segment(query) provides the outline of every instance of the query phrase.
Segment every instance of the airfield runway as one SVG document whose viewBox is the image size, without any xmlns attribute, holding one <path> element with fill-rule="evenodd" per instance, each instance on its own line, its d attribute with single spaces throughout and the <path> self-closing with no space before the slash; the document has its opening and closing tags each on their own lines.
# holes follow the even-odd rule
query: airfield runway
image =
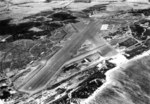
<svg viewBox="0 0 150 104">
<path fill-rule="evenodd" d="M 19 91 L 27 92 L 27 93 L 31 94 L 31 95 L 44 89 L 47 85 L 47 84 L 51 83 L 51 82 L 55 77 L 56 73 L 57 73 L 61 70 L 60 68 L 63 64 L 71 59 L 72 59 L 72 55 L 76 52 L 85 41 L 85 40 L 89 39 L 93 40 L 94 43 L 100 45 L 98 46 L 103 46 L 108 43 L 102 38 L 100 38 L 100 40 L 95 39 L 94 36 L 96 35 L 99 30 L 101 26 L 101 23 L 96 21 L 91 21 L 81 32 L 74 35 L 71 40 L 67 41 L 68 43 L 59 51 L 51 58 L 48 60 L 47 61 L 46 65 L 34 75 L 29 77 L 31 78 L 29 80 L 27 77 L 23 84 L 23 86 L 19 87 Z M 94 41 L 95 40 L 95 43 Z"/>
</svg>

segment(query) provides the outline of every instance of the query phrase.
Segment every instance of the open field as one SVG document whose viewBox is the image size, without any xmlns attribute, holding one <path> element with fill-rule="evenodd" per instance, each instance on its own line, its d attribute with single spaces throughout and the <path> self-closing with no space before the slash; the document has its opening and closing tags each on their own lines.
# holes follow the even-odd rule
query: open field
<svg viewBox="0 0 150 104">
<path fill-rule="evenodd" d="M 59 72 L 60 67 L 67 61 L 71 59 L 72 56 L 86 39 L 91 38 L 91 34 L 93 38 L 93 35 L 97 33 L 97 27 L 101 26 L 100 25 L 100 23 L 95 23 L 95 21 L 92 21 L 86 28 L 86 29 L 82 31 L 82 32 L 75 35 L 72 38 L 66 46 L 57 53 L 52 58 L 48 60 L 46 65 L 34 76 L 33 77 L 32 79 L 26 79 L 23 84 L 23 87 L 20 88 L 20 91 L 30 92 L 28 93 L 32 94 L 41 90 L 45 88 L 49 81 L 49 83 L 51 83 L 50 81 L 52 80 L 54 75 L 58 72 Z M 101 45 L 103 46 L 105 43 L 101 42 L 103 43 L 98 45 L 100 46 Z"/>
</svg>

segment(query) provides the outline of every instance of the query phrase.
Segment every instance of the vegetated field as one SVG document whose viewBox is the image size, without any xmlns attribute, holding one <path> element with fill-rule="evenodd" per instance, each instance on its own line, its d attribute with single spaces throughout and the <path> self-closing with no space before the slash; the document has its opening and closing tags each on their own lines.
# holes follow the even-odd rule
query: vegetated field
<svg viewBox="0 0 150 104">
<path fill-rule="evenodd" d="M 128 39 L 118 44 L 120 45 L 118 46 L 122 46 L 129 47 L 137 43 L 138 43 L 135 39 L 131 38 Z"/>
<path fill-rule="evenodd" d="M 35 44 L 34 41 L 30 40 L 20 40 L 16 41 L 12 43 L 1 43 L 2 46 L 3 44 L 3 50 L 0 51 L 5 52 L 4 56 L 1 61 L 1 70 L 6 71 L 7 67 L 10 71 L 12 70 L 19 69 L 23 69 L 33 58 L 29 52 L 30 48 Z"/>
<path fill-rule="evenodd" d="M 28 64 L 32 61 L 39 59 L 42 57 L 46 57 L 45 56 L 52 53 L 53 54 L 55 53 L 61 48 L 57 43 L 64 39 L 64 38 L 67 34 L 66 32 L 57 28 L 60 28 L 71 22 L 75 22 L 76 17 L 75 17 L 70 14 L 65 12 L 55 13 L 51 11 L 46 11 L 27 17 L 23 18 L 25 19 L 29 19 L 29 21 L 17 24 L 11 24 L 11 19 L 1 20 L 0 22 L 0 26 L 1 32 L 0 30 L 1 37 L 5 37 L 6 35 L 10 35 L 11 39 L 5 41 L 7 42 L 1 42 L 0 45 L 0 51 L 3 52 L 3 53 L 0 59 L 0 66 L 1 70 L 5 71 L 6 69 L 11 71 L 12 70 L 20 70 L 25 68 L 27 64 Z M 57 29 L 62 31 L 58 31 L 55 35 L 51 32 L 56 30 L 57 30 Z M 33 30 L 31 31 L 32 28 L 35 28 L 41 30 L 39 31 Z M 58 16 L 62 14 L 64 14 L 64 16 L 63 18 Z M 56 44 L 57 45 L 55 47 L 54 44 Z M 69 20 L 67 23 L 66 20 Z M 51 42 L 54 41 L 55 41 L 55 43 Z"/>
</svg>

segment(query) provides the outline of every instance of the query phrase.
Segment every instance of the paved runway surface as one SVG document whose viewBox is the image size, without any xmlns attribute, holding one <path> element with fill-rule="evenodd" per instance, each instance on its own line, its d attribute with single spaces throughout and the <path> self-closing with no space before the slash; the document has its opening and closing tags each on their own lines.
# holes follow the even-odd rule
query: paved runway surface
<svg viewBox="0 0 150 104">
<path fill-rule="evenodd" d="M 79 33 L 75 34 L 70 41 L 66 41 L 69 42 L 59 51 L 51 58 L 47 61 L 46 65 L 35 75 L 31 77 L 30 78 L 30 79 L 27 78 L 23 86 L 18 90 L 25 92 L 30 93 L 28 94 L 33 94 L 43 89 L 52 81 L 55 76 L 56 73 L 59 73 L 60 69 L 60 68 L 63 64 L 71 59 L 73 54 L 76 52 L 85 41 L 87 39 L 91 39 L 96 44 L 100 46 L 102 46 L 107 43 L 105 43 L 104 39 L 98 40 L 95 37 L 95 36 L 100 28 L 101 26 L 100 22 L 92 21 L 91 21 L 84 30 L 83 30 Z"/>
</svg>

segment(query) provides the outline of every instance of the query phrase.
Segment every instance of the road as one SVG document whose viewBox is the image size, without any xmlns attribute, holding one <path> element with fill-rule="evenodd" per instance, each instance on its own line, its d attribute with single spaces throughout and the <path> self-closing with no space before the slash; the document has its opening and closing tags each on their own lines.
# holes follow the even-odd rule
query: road
<svg viewBox="0 0 150 104">
<path fill-rule="evenodd" d="M 101 25 L 100 22 L 95 21 L 91 21 L 86 27 L 87 28 L 83 29 L 80 33 L 75 34 L 69 42 L 59 51 L 51 58 L 47 61 L 46 65 L 40 70 L 39 71 L 36 75 L 35 75 L 31 77 L 30 75 L 30 79 L 28 78 L 24 81 L 24 85 L 19 88 L 19 91 L 27 92 L 27 93 L 31 94 L 31 95 L 44 89 L 47 85 L 47 84 L 51 83 L 52 80 L 55 76 L 57 72 L 58 74 L 61 69 L 60 68 L 63 64 L 71 59 L 72 59 L 72 55 L 76 52 L 85 41 L 87 39 L 93 39 L 99 29 Z M 95 43 L 99 45 L 99 46 L 104 45 L 104 41 L 98 42 L 96 41 Z"/>
</svg>

